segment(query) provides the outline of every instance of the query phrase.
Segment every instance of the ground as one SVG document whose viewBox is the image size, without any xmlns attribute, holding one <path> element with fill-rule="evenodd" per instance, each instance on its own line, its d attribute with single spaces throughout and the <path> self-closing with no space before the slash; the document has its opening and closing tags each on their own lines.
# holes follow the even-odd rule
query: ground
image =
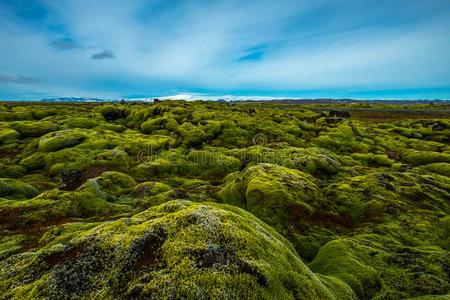
<svg viewBox="0 0 450 300">
<path fill-rule="evenodd" d="M 450 105 L 443 103 L 402 105 L 398 104 L 253 102 L 236 103 L 163 101 L 158 103 L 88 103 L 78 104 L 0 103 L 0 299 L 107 299 L 130 298 L 176 299 L 450 299 Z"/>
</svg>

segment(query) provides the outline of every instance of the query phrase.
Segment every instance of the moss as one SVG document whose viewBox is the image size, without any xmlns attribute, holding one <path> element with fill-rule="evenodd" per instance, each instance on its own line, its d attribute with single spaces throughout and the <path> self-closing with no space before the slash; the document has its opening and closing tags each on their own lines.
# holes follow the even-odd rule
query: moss
<svg viewBox="0 0 450 300">
<path fill-rule="evenodd" d="M 4 194 L 0 196 L 0 289 L 5 299 L 50 298 L 200 298 L 327 299 L 404 299 L 425 296 L 439 298 L 449 295 L 450 182 L 447 167 L 449 125 L 447 120 L 434 118 L 435 111 L 448 109 L 445 104 L 400 106 L 356 103 L 310 104 L 241 102 L 225 104 L 205 101 L 164 101 L 160 103 L 75 104 L 7 103 L 0 106 L 0 175 Z M 352 119 L 330 118 L 329 110 L 352 111 Z M 301 263 L 299 256 L 308 263 L 314 274 Z M 318 286 L 326 295 L 314 292 Z M 234 206 L 210 203 L 225 202 Z M 77 134 L 85 138 L 78 143 Z"/>
<path fill-rule="evenodd" d="M 448 153 L 441 153 L 429 151 L 405 151 L 405 153 L 402 158 L 403 158 L 403 160 L 415 166 L 424 165 L 433 163 L 437 163 L 441 162 L 446 163 L 450 163 L 450 154 Z"/>
<path fill-rule="evenodd" d="M 95 178 L 90 179 L 83 185 L 77 190 L 81 191 L 88 190 L 93 190 L 99 195 L 106 199 L 111 197 L 119 197 L 119 196 L 129 192 L 136 184 L 136 183 L 132 177 L 126 174 L 118 172 L 109 171 L 103 173 L 99 176 Z"/>
<path fill-rule="evenodd" d="M 450 177 L 450 163 L 433 163 L 423 166 L 423 168 L 429 171 L 437 173 L 445 176 Z"/>
<path fill-rule="evenodd" d="M 391 159 L 386 155 L 380 154 L 364 153 L 366 154 L 358 153 L 354 153 L 356 154 L 352 154 L 352 157 L 365 165 L 369 166 L 390 167 L 393 163 L 394 165 L 395 161 Z"/>
<path fill-rule="evenodd" d="M 155 181 L 151 182 L 144 182 L 134 187 L 131 193 L 132 196 L 135 197 L 139 198 L 148 196 L 152 196 L 163 193 L 164 192 L 170 191 L 172 188 L 168 185 L 160 182 L 156 182 Z"/>
<path fill-rule="evenodd" d="M 245 170 L 240 177 L 226 184 L 225 186 L 218 194 L 224 203 L 236 205 L 246 209 L 267 223 L 284 232 L 294 223 L 313 215 L 315 206 L 316 207 L 321 203 L 321 194 L 314 180 L 311 176 L 300 171 L 272 164 L 259 164 Z"/>
<path fill-rule="evenodd" d="M 228 174 L 236 171 L 240 169 L 241 165 L 241 161 L 231 156 L 227 156 L 219 152 L 202 151 L 198 150 L 193 150 L 188 153 L 185 158 L 187 162 L 190 162 L 194 164 L 194 169 L 187 170 L 182 173 L 187 174 L 191 174 L 196 175 L 200 174 L 204 177 L 223 177 Z"/>
<path fill-rule="evenodd" d="M 347 179 L 343 182 L 331 184 L 325 189 L 325 194 L 327 201 L 323 203 L 321 210 L 332 219 L 345 226 L 354 226 L 362 222 L 372 221 L 381 219 L 386 208 L 385 204 L 393 202 L 399 199 L 396 189 L 407 183 L 400 183 L 398 179 L 386 173 L 375 173 L 367 175 L 356 176 L 351 179 Z"/>
<path fill-rule="evenodd" d="M 192 147 L 199 146 L 208 138 L 208 134 L 206 133 L 200 128 L 187 122 L 186 122 L 177 128 L 179 129 L 177 129 L 181 137 L 181 142 L 182 146 L 187 147 Z"/>
<path fill-rule="evenodd" d="M 326 149 L 313 147 L 307 148 L 288 147 L 275 150 L 264 146 L 253 146 L 247 148 L 231 151 L 230 154 L 240 159 L 244 163 L 271 163 L 280 165 L 295 169 L 312 174 L 321 175 L 332 175 L 338 173 L 341 167 L 338 157 L 332 152 Z"/>
<path fill-rule="evenodd" d="M 213 152 L 202 150 L 181 151 L 171 150 L 172 151 L 162 152 L 157 156 L 149 158 L 149 161 L 143 163 L 135 167 L 132 173 L 141 178 L 171 174 L 180 176 L 197 176 L 215 178 L 221 178 L 232 172 L 239 170 L 241 163 L 239 160 L 233 157 L 225 155 L 217 151 Z"/>
<path fill-rule="evenodd" d="M 20 161 L 20 165 L 24 167 L 29 171 L 33 171 L 43 169 L 45 166 L 45 162 L 44 160 L 45 154 L 41 153 L 36 153 L 27 157 Z"/>
<path fill-rule="evenodd" d="M 381 285 L 378 273 L 374 268 L 367 266 L 365 261 L 364 256 L 367 251 L 372 251 L 371 248 L 360 245 L 350 239 L 338 239 L 330 242 L 323 246 L 314 260 L 308 266 L 315 272 L 341 280 L 349 285 L 356 294 L 361 297 L 364 295 L 370 297 L 374 295 Z M 355 251 L 353 247 L 359 247 L 360 251 Z M 363 255 L 359 254 L 362 251 Z"/>
<path fill-rule="evenodd" d="M 210 204 L 199 205 L 188 202 L 175 201 L 151 209 L 130 219 L 123 219 L 96 227 L 83 234 L 44 250 L 21 257 L 13 256 L 0 263 L 0 287 L 8 298 L 47 298 L 74 297 L 111 299 L 116 297 L 135 298 L 194 298 L 198 299 L 215 298 L 286 298 L 319 299 L 350 299 L 354 296 L 338 281 L 326 278 L 324 283 L 304 265 L 287 242 L 269 227 L 241 210 Z"/>
<path fill-rule="evenodd" d="M 15 234 L 17 235 L 12 235 L 0 237 L 0 259 L 2 260 L 10 256 L 19 252 L 21 251 L 22 245 L 26 240 L 26 236 L 21 234 Z"/>
<path fill-rule="evenodd" d="M 119 170 L 128 170 L 130 162 L 130 158 L 128 154 L 124 151 L 118 148 L 116 148 L 111 150 L 107 150 L 96 154 L 95 158 L 95 166 L 105 166 Z"/>
<path fill-rule="evenodd" d="M 120 148 L 124 150 L 131 155 L 138 155 L 140 159 L 145 159 L 146 157 L 150 157 L 158 153 L 160 150 L 168 148 L 174 141 L 171 137 L 162 135 L 145 136 L 141 134 L 129 134 L 125 139 L 120 147 Z"/>
<path fill-rule="evenodd" d="M 0 178 L 5 178 L 7 177 L 12 178 L 16 178 L 21 177 L 26 170 L 23 166 L 17 165 L 8 165 L 0 164 Z"/>
<path fill-rule="evenodd" d="M 36 122 L 28 121 L 24 121 L 20 122 L 16 122 L 10 123 L 11 128 L 19 132 L 22 138 L 31 137 L 39 137 L 47 133 L 57 130 L 57 126 L 52 122 L 48 121 L 40 121 Z"/>
<path fill-rule="evenodd" d="M 32 120 L 33 118 L 33 114 L 29 111 L 16 111 L 18 112 L 8 111 L 6 112 L 0 111 L 0 121 L 13 121 L 28 120 Z"/>
<path fill-rule="evenodd" d="M 85 139 L 85 135 L 78 131 L 68 130 L 61 130 L 63 131 L 58 131 L 47 134 L 41 137 L 39 143 L 39 150 L 45 152 L 50 152 L 57 151 L 64 148 L 71 147 L 75 146 L 79 144 Z"/>
<path fill-rule="evenodd" d="M 38 191 L 33 187 L 22 182 L 20 180 L 7 178 L 2 178 L 4 179 L 0 179 L 0 197 L 12 199 L 22 199 L 26 198 L 28 199 L 33 197 L 37 195 Z"/>
<path fill-rule="evenodd" d="M 84 117 L 75 117 L 67 120 L 67 123 L 69 127 L 74 128 L 84 128 L 89 129 L 94 127 L 98 125 L 98 123 L 97 121 L 90 118 Z"/>
<path fill-rule="evenodd" d="M 156 130 L 164 128 L 163 123 L 164 118 L 156 118 L 154 119 L 150 119 L 146 121 L 141 124 L 141 131 L 144 133 L 149 134 Z"/>
<path fill-rule="evenodd" d="M 0 129 L 0 145 L 3 144 L 14 143 L 18 139 L 20 138 L 20 134 L 16 130 L 9 128 L 3 128 L 5 129 Z"/>
<path fill-rule="evenodd" d="M 121 118 L 124 117 L 124 111 L 119 107 L 112 105 L 102 105 L 97 108 L 97 111 L 103 116 L 105 120 L 109 121 L 113 121 Z"/>
</svg>

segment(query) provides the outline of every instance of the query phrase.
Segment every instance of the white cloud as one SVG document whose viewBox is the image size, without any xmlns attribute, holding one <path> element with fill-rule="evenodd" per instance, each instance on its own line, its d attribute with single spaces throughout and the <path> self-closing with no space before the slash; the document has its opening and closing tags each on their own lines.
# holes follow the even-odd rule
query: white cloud
<svg viewBox="0 0 450 300">
<path fill-rule="evenodd" d="M 450 62 L 447 54 L 450 50 L 450 11 L 443 9 L 438 14 L 432 4 L 412 5 L 404 10 L 405 21 L 392 24 L 383 24 L 387 16 L 395 15 L 387 3 L 385 11 L 374 4 L 363 10 L 343 11 L 357 2 L 346 0 L 340 1 L 342 9 L 331 12 L 326 11 L 329 1 L 208 1 L 177 1 L 172 6 L 165 1 L 132 0 L 128 1 L 46 0 L 42 3 L 50 10 L 43 27 L 30 29 L 21 19 L 8 12 L 0 12 L 0 39 L 5 42 L 0 43 L 0 74 L 21 74 L 41 80 L 39 87 L 33 87 L 36 92 L 61 92 L 93 95 L 117 95 L 143 92 L 156 94 L 168 89 L 270 90 L 321 89 L 342 88 L 369 89 L 450 86 Z M 54 40 L 70 40 L 75 45 L 84 45 L 75 51 L 64 51 L 51 46 Z M 264 54 L 260 60 L 237 61 L 251 49 L 263 45 Z M 109 48 L 116 58 L 97 62 L 89 58 Z M 415 15 L 425 8 L 433 12 L 426 20 L 408 21 L 406 17 Z M 64 34 L 47 29 L 54 24 L 63 26 Z M 13 90 L 28 92 L 29 87 L 17 87 Z M 364 11 L 367 15 L 359 15 L 359 11 Z M 377 7 L 372 13 L 370 7 Z"/>
</svg>

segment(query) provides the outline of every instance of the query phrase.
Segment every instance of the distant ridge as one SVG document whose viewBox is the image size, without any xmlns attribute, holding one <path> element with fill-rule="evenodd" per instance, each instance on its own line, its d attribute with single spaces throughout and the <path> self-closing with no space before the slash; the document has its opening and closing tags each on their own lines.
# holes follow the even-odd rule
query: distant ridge
<svg viewBox="0 0 450 300">
<path fill-rule="evenodd" d="M 300 98 L 278 97 L 256 96 L 236 96 L 232 95 L 212 96 L 197 94 L 180 94 L 178 95 L 156 97 L 130 98 L 108 99 L 104 99 L 93 97 L 66 97 L 48 98 L 37 100 L 41 102 L 65 102 L 69 103 L 84 102 L 138 102 L 153 102 L 156 100 L 177 100 L 194 101 L 198 100 L 203 101 L 232 102 L 265 102 L 285 104 L 308 104 L 313 103 L 322 104 L 357 103 L 380 104 L 386 103 L 395 104 L 431 104 L 436 103 L 445 104 L 450 103 L 450 99 L 417 99 L 413 100 L 403 99 L 368 99 L 334 98 Z"/>
<path fill-rule="evenodd" d="M 97 98 L 83 97 L 58 97 L 60 98 L 56 98 L 42 99 L 39 101 L 44 102 L 104 102 L 108 100 L 105 100 Z"/>
</svg>

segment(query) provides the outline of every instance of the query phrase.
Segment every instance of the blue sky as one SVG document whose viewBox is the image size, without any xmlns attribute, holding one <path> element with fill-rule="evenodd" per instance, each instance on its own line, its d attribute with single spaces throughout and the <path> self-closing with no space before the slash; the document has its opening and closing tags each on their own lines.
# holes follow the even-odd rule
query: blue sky
<svg viewBox="0 0 450 300">
<path fill-rule="evenodd" d="M 229 95 L 312 98 L 421 99 L 450 98 L 450 0 L 295 0 L 224 1 L 140 0 L 115 1 L 111 0 L 0 0 L 0 100 L 35 99 L 64 96 L 84 96 L 104 98 L 127 98 L 161 96 L 181 94 L 208 95 Z"/>
</svg>

